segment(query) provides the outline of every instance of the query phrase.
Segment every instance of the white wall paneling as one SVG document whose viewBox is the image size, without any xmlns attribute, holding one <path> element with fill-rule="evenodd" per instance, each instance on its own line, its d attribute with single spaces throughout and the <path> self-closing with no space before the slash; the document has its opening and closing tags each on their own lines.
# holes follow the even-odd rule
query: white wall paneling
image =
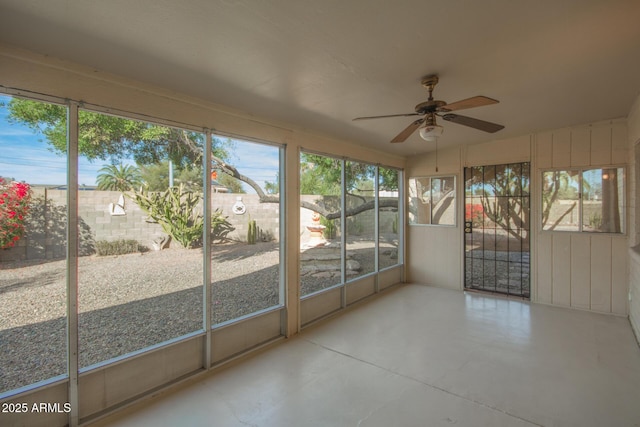
<svg viewBox="0 0 640 427">
<path fill-rule="evenodd" d="M 638 250 L 640 243 L 640 222 L 637 218 L 639 210 L 637 206 L 640 192 L 640 164 L 637 164 L 638 160 L 637 153 L 640 142 L 640 96 L 637 96 L 628 116 L 627 125 L 628 157 L 632 163 L 634 168 L 628 175 L 631 179 L 626 180 L 630 183 L 629 195 L 630 211 L 634 214 L 629 216 L 630 229 L 633 231 L 631 243 L 635 247 L 628 249 L 628 263 L 629 277 L 626 283 L 628 283 L 628 303 L 629 317 L 637 339 L 640 339 L 640 253 Z"/>
<path fill-rule="evenodd" d="M 640 254 L 634 249 L 630 249 L 629 274 L 629 281 L 631 288 L 629 294 L 630 299 L 629 304 L 629 319 L 637 337 L 640 341 Z"/>
<path fill-rule="evenodd" d="M 553 136 L 552 132 L 544 132 L 535 135 L 535 154 L 536 152 L 535 161 L 535 167 L 540 168 L 551 168 L 552 166 L 553 141 L 552 140 Z"/>
<path fill-rule="evenodd" d="M 571 256 L 571 238 L 570 234 L 558 234 L 553 236 L 551 252 L 552 250 L 552 302 L 554 305 L 567 306 L 571 306 L 571 273 L 572 269 Z"/>
<path fill-rule="evenodd" d="M 464 160 L 462 166 L 475 166 L 514 163 L 529 162 L 531 154 L 530 143 L 530 135 L 527 134 L 519 137 L 497 140 L 482 144 L 472 145 L 467 146 Z"/>
<path fill-rule="evenodd" d="M 626 297 L 628 291 L 628 257 L 625 253 L 628 246 L 628 237 L 623 234 L 573 233 L 544 231 L 537 234 L 537 255 L 535 259 L 536 297 L 538 302 L 608 313 L 625 315 L 629 312 Z M 534 166 L 537 180 L 543 169 L 558 168 L 624 166 L 628 169 L 629 155 L 625 148 L 627 133 L 627 126 L 625 120 L 614 120 L 571 128 L 567 128 L 536 134 L 536 162 Z M 534 194 L 538 206 L 540 194 Z M 539 213 L 534 212 L 537 223 L 539 222 Z"/>
<path fill-rule="evenodd" d="M 552 287 L 553 281 L 553 252 L 551 252 L 553 236 L 549 233 L 540 233 L 538 237 L 536 262 L 532 264 L 532 268 L 537 265 L 537 291 L 535 294 L 538 302 L 546 304 L 552 304 L 552 297 L 553 291 Z"/>
<path fill-rule="evenodd" d="M 591 136 L 591 151 L 592 165 L 606 165 L 611 164 L 611 146 L 612 129 L 609 124 L 597 124 L 592 126 Z"/>
<path fill-rule="evenodd" d="M 566 168 L 618 166 L 629 168 L 627 125 L 626 120 L 618 119 L 579 126 L 541 132 L 529 136 L 469 146 L 462 150 L 457 171 L 461 176 L 464 167 L 485 164 L 496 164 L 502 162 L 531 161 L 532 205 L 532 279 L 532 300 L 541 303 L 622 315 L 628 314 L 629 265 L 626 250 L 629 241 L 627 235 L 569 232 L 539 231 L 541 196 L 539 187 L 541 171 L 552 168 Z M 462 290 L 463 244 L 460 220 L 457 226 L 450 229 L 440 227 L 414 226 L 408 227 L 408 276 L 411 281 Z M 428 175 L 430 162 L 422 157 L 407 161 L 407 177 Z M 459 203 L 461 215 L 464 183 L 459 181 Z M 526 156 L 524 152 L 533 153 L 533 159 Z"/>
<path fill-rule="evenodd" d="M 589 166 L 591 159 L 591 131 L 589 127 L 584 127 L 573 129 L 570 136 L 571 144 L 571 166 Z"/>
<path fill-rule="evenodd" d="M 614 238 L 612 241 L 612 266 L 611 270 L 612 274 L 611 281 L 611 312 L 615 314 L 624 315 L 628 314 L 628 296 L 629 288 L 628 284 L 629 278 L 629 266 L 628 243 L 627 238 Z"/>
<path fill-rule="evenodd" d="M 592 282 L 591 291 L 591 309 L 596 311 L 605 312 L 611 312 L 611 268 L 612 264 L 611 260 L 612 256 L 611 251 L 611 238 L 608 236 L 593 236 L 591 248 L 591 262 L 590 266 Z"/>
<path fill-rule="evenodd" d="M 633 152 L 632 148 L 629 147 L 628 140 L 628 135 L 626 123 L 619 121 L 615 121 L 612 126 L 611 155 L 611 164 L 621 164 L 630 163 L 630 156 Z"/>
<path fill-rule="evenodd" d="M 562 129 L 552 134 L 552 165 L 554 168 L 569 165 L 571 164 L 571 132 L 567 129 Z"/>
<path fill-rule="evenodd" d="M 590 239 L 588 235 L 580 234 L 573 234 L 569 237 L 571 238 L 571 296 L 570 305 L 577 308 L 586 309 L 590 309 L 591 291 L 591 276 L 589 270 L 582 267 L 590 264 Z"/>
</svg>

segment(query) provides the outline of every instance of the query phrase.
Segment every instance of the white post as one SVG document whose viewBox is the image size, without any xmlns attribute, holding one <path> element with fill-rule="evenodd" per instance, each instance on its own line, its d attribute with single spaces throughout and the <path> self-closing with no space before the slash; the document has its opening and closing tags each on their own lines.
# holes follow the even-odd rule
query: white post
<svg viewBox="0 0 640 427">
<path fill-rule="evenodd" d="M 67 346 L 68 350 L 67 365 L 69 378 L 68 397 L 71 408 L 69 415 L 69 426 L 74 427 L 79 424 L 79 405 L 78 382 L 79 363 L 78 348 L 78 246 L 78 147 L 78 103 L 72 102 L 68 105 L 67 116 L 67 223 L 67 249 L 67 272 L 66 276 L 67 294 Z"/>
</svg>

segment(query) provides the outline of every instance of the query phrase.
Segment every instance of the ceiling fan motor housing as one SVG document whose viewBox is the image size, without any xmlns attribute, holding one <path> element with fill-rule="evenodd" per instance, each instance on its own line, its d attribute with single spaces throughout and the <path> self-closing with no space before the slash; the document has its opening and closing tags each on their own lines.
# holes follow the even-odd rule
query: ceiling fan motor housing
<svg viewBox="0 0 640 427">
<path fill-rule="evenodd" d="M 416 105 L 415 109 L 416 113 L 421 114 L 425 114 L 435 112 L 446 105 L 448 104 L 444 101 L 438 100 L 429 100 Z"/>
<path fill-rule="evenodd" d="M 395 137 L 390 141 L 393 143 L 403 142 L 413 134 L 417 129 L 421 129 L 421 137 L 423 132 L 437 131 L 439 136 L 442 132 L 442 127 L 437 125 L 436 120 L 436 116 L 441 116 L 445 121 L 451 122 L 487 132 L 492 133 L 496 132 L 504 128 L 504 126 L 482 120 L 450 113 L 450 112 L 465 109 L 495 104 L 500 101 L 480 95 L 465 99 L 449 104 L 443 101 L 434 99 L 432 93 L 439 80 L 438 75 L 428 75 L 423 77 L 421 82 L 422 86 L 428 90 L 429 94 L 428 100 L 415 106 L 415 113 L 397 114 L 378 116 L 359 117 L 352 120 L 377 119 L 395 117 L 420 116 L 424 117 L 414 121 L 410 124 Z M 429 139 L 435 136 L 429 135 Z"/>
</svg>

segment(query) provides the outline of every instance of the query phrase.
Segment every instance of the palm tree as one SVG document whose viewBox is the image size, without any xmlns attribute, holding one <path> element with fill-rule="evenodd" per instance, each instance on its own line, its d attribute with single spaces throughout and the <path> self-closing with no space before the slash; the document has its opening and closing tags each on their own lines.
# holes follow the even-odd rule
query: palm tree
<svg viewBox="0 0 640 427">
<path fill-rule="evenodd" d="M 132 165 L 121 165 L 105 165 L 100 169 L 96 180 L 99 190 L 111 190 L 124 192 L 132 189 L 142 184 L 142 178 L 139 169 Z"/>
</svg>

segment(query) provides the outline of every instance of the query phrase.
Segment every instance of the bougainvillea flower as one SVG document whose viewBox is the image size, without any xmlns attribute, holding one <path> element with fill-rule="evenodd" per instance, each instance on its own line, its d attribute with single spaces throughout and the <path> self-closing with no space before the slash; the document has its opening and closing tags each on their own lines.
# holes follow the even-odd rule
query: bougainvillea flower
<svg viewBox="0 0 640 427">
<path fill-rule="evenodd" d="M 0 178 L 0 191 L 2 195 L 0 199 L 0 248 L 7 248 L 15 246 L 15 242 L 23 237 L 25 230 L 25 226 L 24 221 L 29 209 L 29 204 L 31 197 L 31 189 L 29 184 L 17 182 L 7 183 L 5 179 Z"/>
</svg>

